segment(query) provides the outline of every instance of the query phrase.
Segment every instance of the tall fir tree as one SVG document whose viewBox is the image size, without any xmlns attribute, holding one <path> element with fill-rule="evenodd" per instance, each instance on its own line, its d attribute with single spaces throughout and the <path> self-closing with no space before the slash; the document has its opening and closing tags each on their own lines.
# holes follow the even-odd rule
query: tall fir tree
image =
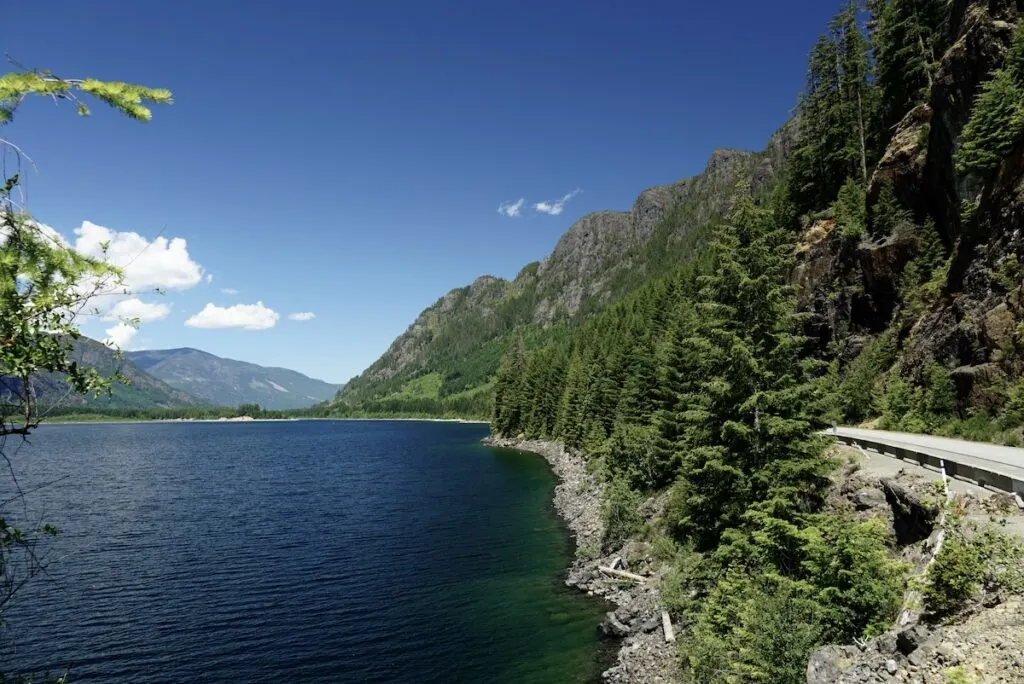
<svg viewBox="0 0 1024 684">
<path fill-rule="evenodd" d="M 683 395 L 682 477 L 676 499 L 679 529 L 703 547 L 713 546 L 727 528 L 739 526 L 746 512 L 759 504 L 767 515 L 782 516 L 784 510 L 811 509 L 827 483 L 822 447 L 802 413 L 814 393 L 806 363 L 801 361 L 801 350 L 805 340 L 799 333 L 802 323 L 788 278 L 792 263 L 791 234 L 778 226 L 769 210 L 759 207 L 748 197 L 741 199 L 726 225 L 719 229 L 712 247 L 715 257 L 715 269 L 701 278 L 693 334 L 683 341 L 695 387 Z"/>
<path fill-rule="evenodd" d="M 880 119 L 883 131 L 896 125 L 909 110 L 926 99 L 933 81 L 935 67 L 945 48 L 945 25 L 949 15 L 949 0 L 873 0 L 869 6 L 872 17 L 870 24 L 872 42 L 874 46 L 880 94 Z"/>
</svg>

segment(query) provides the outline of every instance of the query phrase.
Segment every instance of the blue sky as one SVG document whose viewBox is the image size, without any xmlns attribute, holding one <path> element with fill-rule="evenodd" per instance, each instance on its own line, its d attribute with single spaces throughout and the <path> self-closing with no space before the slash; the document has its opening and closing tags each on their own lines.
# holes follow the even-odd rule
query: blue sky
<svg viewBox="0 0 1024 684">
<path fill-rule="evenodd" d="M 175 2 L 76 1 L 4 3 L 0 16 L 4 51 L 29 67 L 51 69 L 56 75 L 132 81 L 172 89 L 176 104 L 157 110 L 151 124 L 135 124 L 97 106 L 88 120 L 48 101 L 28 102 L 3 133 L 30 154 L 39 170 L 28 174 L 28 204 L 37 217 L 73 241 L 86 220 L 83 241 L 112 237 L 126 248 L 164 238 L 146 249 L 150 279 L 177 283 L 162 297 L 141 296 L 148 318 L 127 348 L 193 346 L 227 357 L 290 368 L 331 381 L 345 381 L 375 360 L 420 311 L 448 291 L 486 273 L 507 277 L 547 254 L 570 223 L 591 210 L 628 208 L 640 190 L 699 172 L 715 147 L 758 149 L 787 117 L 803 84 L 808 50 L 839 4 L 820 0 L 705 2 L 354 2 L 186 0 Z M 550 203 L 578 190 L 555 216 L 535 210 L 536 203 Z M 115 321 L 87 321 L 84 332 L 102 339 Z M 525 199 L 516 218 L 498 212 L 500 204 Z M 289 321 L 288 314 L 315 313 L 313 320 Z"/>
</svg>

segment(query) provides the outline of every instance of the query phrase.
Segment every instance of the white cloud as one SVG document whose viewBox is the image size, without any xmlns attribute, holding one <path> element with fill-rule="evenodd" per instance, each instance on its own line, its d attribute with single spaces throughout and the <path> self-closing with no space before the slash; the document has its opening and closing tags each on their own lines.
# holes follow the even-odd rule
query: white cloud
<svg viewBox="0 0 1024 684">
<path fill-rule="evenodd" d="M 205 276 L 205 280 L 207 284 L 208 284 L 212 283 L 214 279 L 214 275 L 211 273 L 207 273 Z"/>
<path fill-rule="evenodd" d="M 206 329 L 239 328 L 250 330 L 258 330 L 272 328 L 280 318 L 279 314 L 266 306 L 261 301 L 254 304 L 238 304 L 228 307 L 221 307 L 208 303 L 203 310 L 189 318 L 184 324 L 189 327 Z"/>
<path fill-rule="evenodd" d="M 294 321 L 307 321 L 311 320 L 315 318 L 315 314 L 312 312 L 299 312 L 295 313 L 288 314 L 288 319 Z"/>
<path fill-rule="evenodd" d="M 545 201 L 539 202 L 533 205 L 537 212 L 555 216 L 559 215 L 563 212 L 565 204 L 574 197 L 582 192 L 579 188 L 557 200 Z"/>
<path fill-rule="evenodd" d="M 135 336 L 139 332 L 136 328 L 124 322 L 121 322 L 116 325 L 105 330 L 107 336 L 103 341 L 104 344 L 120 349 L 124 349 Z"/>
<path fill-rule="evenodd" d="M 30 220 L 29 224 L 33 226 L 38 230 L 42 237 L 48 239 L 56 245 L 65 247 L 69 245 L 64 237 L 49 225 Z M 0 246 L 5 244 L 10 234 L 10 230 L 6 225 L 0 228 Z"/>
<path fill-rule="evenodd" d="M 141 323 L 164 319 L 169 315 L 171 308 L 168 304 L 160 303 L 145 302 L 138 298 L 132 298 L 119 301 L 101 317 L 103 321 L 124 321 L 137 320 Z"/>
<path fill-rule="evenodd" d="M 191 288 L 200 283 L 203 277 L 203 268 L 190 258 L 185 239 L 157 237 L 152 242 L 135 232 L 118 232 L 85 220 L 74 232 L 76 236 L 74 247 L 80 253 L 98 258 L 104 258 L 124 271 L 126 287 L 134 291 L 161 288 L 183 290 Z M 104 243 L 108 247 L 104 253 Z"/>
<path fill-rule="evenodd" d="M 231 295 L 235 295 L 239 294 L 239 290 L 232 288 L 222 288 L 221 291 L 224 294 Z"/>
<path fill-rule="evenodd" d="M 511 218 L 520 216 L 522 208 L 525 202 L 525 198 L 521 198 L 516 201 L 507 201 L 500 204 L 497 210 L 500 213 Z"/>
</svg>

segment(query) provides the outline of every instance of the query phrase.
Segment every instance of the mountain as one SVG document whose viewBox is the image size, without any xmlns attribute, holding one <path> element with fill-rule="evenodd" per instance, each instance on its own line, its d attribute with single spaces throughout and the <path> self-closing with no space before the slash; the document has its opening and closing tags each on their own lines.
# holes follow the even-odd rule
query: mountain
<svg viewBox="0 0 1024 684">
<path fill-rule="evenodd" d="M 882 411 L 880 393 L 890 372 L 907 379 L 912 393 L 920 390 L 931 367 L 942 366 L 955 384 L 959 416 L 995 415 L 1015 397 L 1013 386 L 1022 373 L 1024 240 L 1018 226 L 1024 211 L 1024 143 L 1015 119 L 999 120 L 1024 105 L 1014 59 L 1007 60 L 1021 9 L 1009 0 L 961 0 L 919 15 L 899 3 L 879 4 L 878 29 L 870 34 L 864 79 L 838 82 L 827 51 L 844 48 L 830 38 L 812 56 L 808 88 L 792 118 L 759 153 L 730 150 L 715 151 L 702 174 L 641 192 L 630 211 L 604 211 L 585 216 L 569 228 L 544 260 L 526 265 L 513 281 L 487 276 L 448 293 L 424 310 L 378 359 L 326 406 L 335 414 L 488 416 L 499 359 L 520 339 L 526 352 L 570 341 L 582 322 L 680 269 L 695 268 L 708 257 L 703 247 L 741 189 L 772 209 L 794 234 L 798 258 L 792 273 L 815 356 L 834 363 L 840 382 L 870 365 L 872 385 L 859 389 L 843 409 L 848 420 L 863 420 Z M 901 30 L 919 31 L 928 51 L 904 55 Z"/>
<path fill-rule="evenodd" d="M 565 232 L 546 259 L 526 265 L 512 282 L 485 274 L 466 287 L 453 289 L 421 313 L 376 362 L 349 383 L 329 406 L 334 412 L 352 414 L 414 414 L 486 416 L 490 410 L 492 379 L 502 355 L 520 335 L 531 348 L 565 335 L 584 318 L 618 300 L 644 282 L 669 271 L 696 251 L 722 216 L 738 183 L 758 192 L 773 180 L 792 136 L 792 127 L 783 127 L 761 153 L 722 149 L 713 153 L 702 174 L 641 192 L 629 211 L 601 211 L 584 216 Z"/>
<path fill-rule="evenodd" d="M 588 591 L 600 592 L 591 580 L 621 557 L 645 558 L 629 571 L 656 578 L 665 619 L 680 625 L 681 656 L 665 668 L 683 682 L 866 683 L 913 667 L 917 677 L 969 681 L 974 676 L 921 646 L 948 638 L 942 626 L 959 625 L 1005 600 L 982 595 L 991 576 L 992 592 L 1022 598 L 1024 578 L 1003 576 L 1001 568 L 1024 568 L 1024 544 L 1003 531 L 1004 521 L 965 513 L 971 496 L 955 495 L 943 476 L 937 499 L 896 494 L 906 486 L 887 474 L 878 495 L 867 495 L 859 454 L 837 454 L 817 431 L 833 423 L 969 438 L 1019 446 L 1024 442 L 1024 5 L 1017 0 L 881 0 L 845 3 L 811 52 L 807 83 L 773 179 L 727 198 L 728 214 L 705 243 L 671 255 L 675 267 L 656 276 L 657 253 L 647 252 L 630 267 L 645 279 L 621 299 L 540 345 L 528 325 L 503 357 L 493 380 L 492 430 L 504 446 L 525 446 L 549 455 L 571 490 L 602 503 L 597 533 L 572 568 Z M 923 502 L 934 525 L 908 535 L 894 521 L 912 508 Z M 1019 661 L 980 666 L 1024 682 Z M 628 646 L 619 655 L 622 673 L 635 672 L 650 656 L 630 663 Z M 610 612 L 605 633 L 637 634 Z M 631 620 L 642 601 L 627 601 L 618 615 Z M 976 627 L 985 634 L 998 619 L 994 612 Z M 565 453 L 581 461 L 569 468 L 555 460 Z M 870 496 L 882 505 L 870 514 Z"/>
<path fill-rule="evenodd" d="M 341 386 L 314 379 L 289 369 L 259 366 L 255 364 L 223 358 L 192 348 L 127 352 L 126 355 L 135 365 L 169 385 L 199 398 L 205 403 L 223 406 L 236 406 L 248 403 L 256 403 L 267 409 L 284 409 L 305 408 L 333 397 Z"/>
<path fill-rule="evenodd" d="M 114 351 L 100 342 L 83 336 L 74 342 L 71 358 L 80 365 L 95 368 L 103 376 L 112 376 L 117 372 L 126 379 L 128 383 L 116 382 L 112 383 L 110 396 L 89 397 L 69 392 L 67 385 L 59 374 L 48 373 L 38 374 L 32 378 L 33 393 L 43 403 L 57 403 L 61 405 L 127 408 L 176 408 L 202 405 L 201 400 L 156 378 L 141 369 L 128 358 L 118 358 Z M 3 378 L 3 393 L 11 391 L 14 387 L 10 378 Z"/>
</svg>

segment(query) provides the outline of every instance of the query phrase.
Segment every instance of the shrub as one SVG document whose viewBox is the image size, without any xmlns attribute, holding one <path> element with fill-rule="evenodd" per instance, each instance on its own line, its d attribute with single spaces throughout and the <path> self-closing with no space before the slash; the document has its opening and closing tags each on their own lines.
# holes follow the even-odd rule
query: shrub
<svg viewBox="0 0 1024 684">
<path fill-rule="evenodd" d="M 656 428 L 626 423 L 618 423 L 604 446 L 605 457 L 610 474 L 613 478 L 624 480 L 631 488 L 640 491 L 650 490 L 664 483 L 667 473 L 658 459 L 656 449 L 657 433 Z"/>
<path fill-rule="evenodd" d="M 961 174 L 975 174 L 982 177 L 988 177 L 998 170 L 1003 160 L 1014 146 L 1024 135 L 1024 110 L 1021 90 L 1007 69 L 996 71 L 993 78 L 982 84 L 969 120 L 963 130 L 961 146 L 955 157 L 957 171 Z"/>
<path fill-rule="evenodd" d="M 602 512 L 605 523 L 605 531 L 603 541 L 603 545 L 606 550 L 610 550 L 628 539 L 641 529 L 643 522 L 643 517 L 639 508 L 643 502 L 641 495 L 633 490 L 624 482 L 617 480 L 611 480 L 605 491 L 605 498 Z"/>
<path fill-rule="evenodd" d="M 950 522 L 946 542 L 931 567 L 923 593 L 926 611 L 934 618 L 948 617 L 962 610 L 981 590 L 1017 592 L 1024 591 L 1024 547 L 1019 539 L 1010 536 L 992 524 L 968 526 L 962 519 L 954 517 Z"/>
<path fill-rule="evenodd" d="M 763 575 L 754 581 L 745 573 L 734 571 L 723 578 L 707 598 L 689 636 L 681 645 L 694 681 L 714 683 L 757 682 L 776 684 L 803 684 L 806 680 L 806 663 L 811 651 L 820 641 L 820 612 L 816 603 L 808 598 L 798 583 L 779 578 L 769 579 Z"/>
<path fill-rule="evenodd" d="M 850 177 L 840 189 L 836 200 L 833 206 L 833 210 L 840 237 L 844 240 L 857 243 L 865 233 L 866 223 L 865 191 L 859 182 Z"/>
<path fill-rule="evenodd" d="M 1016 254 L 1012 254 L 1002 260 L 992 275 L 993 280 L 997 283 L 1004 289 L 1008 291 L 1015 289 L 1021 283 L 1021 274 L 1020 265 Z"/>
<path fill-rule="evenodd" d="M 905 587 L 906 565 L 889 557 L 888 550 L 892 541 L 891 534 L 878 518 L 857 524 L 838 517 L 826 517 L 805 532 L 808 541 L 804 550 L 808 557 L 803 568 L 807 581 L 818 587 L 814 596 L 821 607 L 825 639 L 842 642 L 857 638 L 870 638 L 884 632 L 896 617 Z"/>
<path fill-rule="evenodd" d="M 899 429 L 903 420 L 911 410 L 913 397 L 910 388 L 899 375 L 893 373 L 888 382 L 882 399 L 883 421 L 883 427 Z"/>
<path fill-rule="evenodd" d="M 924 377 L 923 406 L 924 410 L 935 423 L 955 415 L 957 410 L 957 396 L 955 386 L 948 370 L 943 366 L 934 362 L 930 362 L 925 366 Z"/>
<path fill-rule="evenodd" d="M 892 364 L 896 354 L 896 340 L 892 331 L 888 330 L 869 343 L 851 363 L 837 391 L 837 401 L 840 411 L 847 421 L 858 422 L 868 417 L 876 410 L 874 393 L 876 384 Z"/>
<path fill-rule="evenodd" d="M 924 588 L 923 595 L 926 610 L 935 617 L 943 617 L 954 614 L 964 607 L 979 592 L 984 569 L 980 553 L 977 548 L 961 539 L 947 539 L 930 570 L 929 579 Z"/>
<path fill-rule="evenodd" d="M 1004 414 L 1003 419 L 1006 426 L 1014 426 L 1024 424 L 1024 378 L 1022 378 L 1007 390 L 1007 403 L 1004 409 Z"/>
</svg>

